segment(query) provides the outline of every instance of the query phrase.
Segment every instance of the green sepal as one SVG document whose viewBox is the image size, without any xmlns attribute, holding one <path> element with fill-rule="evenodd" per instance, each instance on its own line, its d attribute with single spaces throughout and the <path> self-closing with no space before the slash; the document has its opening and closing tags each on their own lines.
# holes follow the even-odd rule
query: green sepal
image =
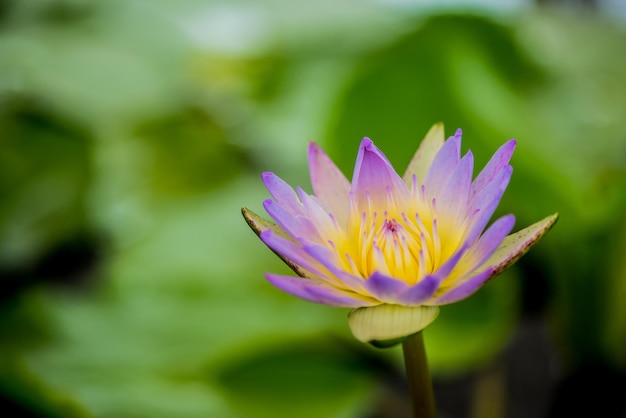
<svg viewBox="0 0 626 418">
<path fill-rule="evenodd" d="M 349 313 L 348 318 L 349 325 L 354 336 L 359 340 L 381 348 L 391 347 L 402 342 L 413 335 L 421 331 L 436 319 L 439 313 L 439 306 L 406 306 L 386 304 L 370 307 L 365 307 L 354 309 Z"/>
</svg>

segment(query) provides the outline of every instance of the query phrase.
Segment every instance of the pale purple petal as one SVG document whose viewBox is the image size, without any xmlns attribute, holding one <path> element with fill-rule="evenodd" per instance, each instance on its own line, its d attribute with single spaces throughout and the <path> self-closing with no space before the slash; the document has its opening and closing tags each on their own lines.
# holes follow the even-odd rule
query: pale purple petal
<svg viewBox="0 0 626 418">
<path fill-rule="evenodd" d="M 558 214 L 554 214 L 506 237 L 498 248 L 483 265 L 495 268 L 495 274 L 498 274 L 512 264 L 530 249 L 542 236 L 548 232 L 558 219 Z"/>
<path fill-rule="evenodd" d="M 265 230 L 259 235 L 261 239 L 265 244 L 282 258 L 298 275 L 308 277 L 315 276 L 325 280 L 329 280 L 326 273 L 322 271 L 318 262 L 305 252 L 301 246 L 291 241 L 276 235 L 270 230 Z"/>
<path fill-rule="evenodd" d="M 499 173 L 503 169 L 508 165 L 516 146 L 516 140 L 512 139 L 501 146 L 494 154 L 483 170 L 479 174 L 476 178 L 472 186 L 472 195 L 476 195 L 478 193 L 492 181 Z"/>
<path fill-rule="evenodd" d="M 424 304 L 427 301 L 434 295 L 442 280 L 440 277 L 433 275 L 428 275 L 414 285 L 410 287 L 397 296 L 396 303 L 402 305 L 412 306 Z"/>
<path fill-rule="evenodd" d="M 375 271 L 369 278 L 363 281 L 365 289 L 374 297 L 382 302 L 389 303 L 397 303 L 398 294 L 399 295 L 408 289 L 408 285 L 402 281 Z"/>
<path fill-rule="evenodd" d="M 466 298 L 477 291 L 485 282 L 495 274 L 494 270 L 490 268 L 482 272 L 478 273 L 434 299 L 434 300 L 428 304 L 437 305 L 442 305 L 452 303 Z"/>
<path fill-rule="evenodd" d="M 297 191 L 303 204 L 306 216 L 316 228 L 320 236 L 326 237 L 335 233 L 338 227 L 334 218 L 321 204 L 315 196 L 311 196 L 306 193 L 299 187 Z"/>
<path fill-rule="evenodd" d="M 467 259 L 471 260 L 472 264 L 469 268 L 470 270 L 474 270 L 483 264 L 496 250 L 511 231 L 513 229 L 515 222 L 515 217 L 512 215 L 506 215 L 496 220 L 469 250 L 466 255 Z"/>
<path fill-rule="evenodd" d="M 386 210 L 390 205 L 389 199 L 404 203 L 408 196 L 408 191 L 407 187 L 403 181 L 395 171 L 383 153 L 377 148 L 369 138 L 364 138 L 361 143 L 354 171 L 351 192 L 356 199 L 360 211 L 367 211 L 369 208 L 369 201 L 376 206 L 380 205 L 384 206 L 373 209 Z"/>
<path fill-rule="evenodd" d="M 350 307 L 352 308 L 377 305 L 379 302 L 367 297 L 352 292 L 346 291 L 331 287 L 321 282 L 309 279 L 278 275 L 266 273 L 266 277 L 269 282 L 276 287 L 290 294 L 311 302 L 328 305 L 342 307 Z"/>
<path fill-rule="evenodd" d="M 365 280 L 361 277 L 352 274 L 340 267 L 337 255 L 329 249 L 320 245 L 306 245 L 302 247 L 306 252 L 323 266 L 334 276 L 347 287 L 361 293 L 364 289 L 364 284 Z"/>
<path fill-rule="evenodd" d="M 430 197 L 438 196 L 456 168 L 460 160 L 460 152 L 462 131 L 458 129 L 453 137 L 450 137 L 443 145 L 433 161 L 424 181 L 424 184 L 427 195 Z"/>
<path fill-rule="evenodd" d="M 463 222 L 469 211 L 469 204 L 470 188 L 472 183 L 473 171 L 473 154 L 469 151 L 459 162 L 455 170 L 440 194 L 437 198 L 437 214 L 439 218 L 446 219 L 446 222 L 453 222 L 455 219 L 459 224 Z"/>
<path fill-rule="evenodd" d="M 293 216 L 301 214 L 303 208 L 296 193 L 291 186 L 290 186 L 282 179 L 271 172 L 266 172 L 262 174 L 262 179 L 266 187 L 274 199 L 274 201 Z"/>
<path fill-rule="evenodd" d="M 270 199 L 263 201 L 263 205 L 268 214 L 272 217 L 279 226 L 295 239 L 310 242 L 320 242 L 321 238 L 318 233 L 317 230 L 310 220 L 302 216 L 294 216 L 277 203 Z"/>
<path fill-rule="evenodd" d="M 309 164 L 311 181 L 314 193 L 341 224 L 344 224 L 347 218 L 348 210 L 348 196 L 350 189 L 350 184 L 344 175 L 336 166 L 328 156 L 313 142 L 310 142 L 308 152 L 308 160 Z"/>
<path fill-rule="evenodd" d="M 481 190 L 480 193 L 473 198 L 470 204 L 470 213 L 477 211 L 476 215 L 473 220 L 466 238 L 466 243 L 471 244 L 478 238 L 485 228 L 495 211 L 508 185 L 512 172 L 512 166 L 505 166 L 488 185 Z"/>
</svg>

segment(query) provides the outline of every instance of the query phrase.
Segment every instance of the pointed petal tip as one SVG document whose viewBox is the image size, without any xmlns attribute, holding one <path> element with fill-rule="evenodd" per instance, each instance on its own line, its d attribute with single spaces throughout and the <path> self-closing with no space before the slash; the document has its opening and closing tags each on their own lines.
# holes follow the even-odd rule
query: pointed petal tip
<svg viewBox="0 0 626 418">
<path fill-rule="evenodd" d="M 555 213 L 529 226 L 506 237 L 500 246 L 489 259 L 484 264 L 493 268 L 494 272 L 493 277 L 499 274 L 518 260 L 548 232 L 552 228 L 559 218 L 559 214 Z"/>
<path fill-rule="evenodd" d="M 244 207 L 242 210 L 242 214 L 246 222 L 250 228 L 254 231 L 257 236 L 260 236 L 263 231 L 270 230 L 274 232 L 277 235 L 284 237 L 288 237 L 288 235 L 277 225 L 273 222 L 263 218 L 251 210 Z"/>
<path fill-rule="evenodd" d="M 373 146 L 374 147 L 375 147 L 373 142 L 369 137 L 365 137 L 361 140 L 360 147 L 363 148 L 364 150 L 371 151 Z"/>
<path fill-rule="evenodd" d="M 317 153 L 321 151 L 321 149 L 317 143 L 313 141 L 310 141 L 308 144 L 308 150 L 309 154 L 312 154 Z"/>
</svg>

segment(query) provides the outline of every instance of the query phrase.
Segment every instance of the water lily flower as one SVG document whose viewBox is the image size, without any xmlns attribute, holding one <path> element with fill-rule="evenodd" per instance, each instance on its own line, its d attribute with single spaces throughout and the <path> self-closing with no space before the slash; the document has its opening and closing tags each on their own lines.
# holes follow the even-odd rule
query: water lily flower
<svg viewBox="0 0 626 418">
<path fill-rule="evenodd" d="M 444 141 L 443 124 L 436 124 L 425 137 L 403 176 L 398 175 L 386 157 L 368 137 L 360 143 L 351 184 L 324 152 L 313 142 L 309 144 L 308 157 L 314 196 L 297 187 L 296 191 L 275 174 L 266 171 L 262 178 L 273 199 L 264 200 L 264 207 L 274 222 L 267 221 L 244 207 L 244 217 L 263 242 L 288 264 L 298 277 L 266 273 L 267 280 L 281 290 L 308 301 L 329 305 L 354 308 L 349 315 L 349 322 L 354 335 L 361 340 L 375 343 L 396 342 L 420 331 L 436 318 L 440 306 L 465 299 L 521 257 L 557 221 L 557 213 L 511 235 L 515 220 L 514 215 L 505 215 L 487 226 L 509 182 L 512 172 L 509 162 L 516 145 L 516 140 L 510 140 L 500 147 L 482 171 L 474 178 L 472 152 L 461 155 L 461 129 Z"/>
</svg>

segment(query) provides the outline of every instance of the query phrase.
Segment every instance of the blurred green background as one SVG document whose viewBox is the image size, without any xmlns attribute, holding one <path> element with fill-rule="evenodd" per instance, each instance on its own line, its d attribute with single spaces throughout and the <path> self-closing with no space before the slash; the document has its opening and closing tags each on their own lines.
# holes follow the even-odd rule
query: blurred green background
<svg viewBox="0 0 626 418">
<path fill-rule="evenodd" d="M 347 310 L 314 305 L 283 294 L 266 283 L 262 273 L 288 271 L 249 231 L 239 212 L 242 205 L 263 214 L 261 203 L 268 195 L 259 179 L 261 171 L 271 171 L 310 191 L 305 148 L 310 139 L 318 141 L 349 176 L 361 137 L 371 136 L 401 173 L 430 125 L 443 120 L 450 135 L 459 126 L 480 167 L 507 138 L 518 138 L 513 179 L 497 214 L 516 213 L 518 229 L 557 211 L 561 221 L 521 262 L 466 301 L 446 307 L 425 333 L 441 418 L 559 417 L 573 414 L 626 418 L 626 132 L 621 124 L 626 114 L 626 8 L 618 1 L 391 1 L 347 2 L 106 0 L 5 0 L 0 2 L 0 411 L 9 417 L 295 417 L 380 418 L 409 416 L 400 349 L 378 350 L 355 342 L 346 324 Z"/>
</svg>

